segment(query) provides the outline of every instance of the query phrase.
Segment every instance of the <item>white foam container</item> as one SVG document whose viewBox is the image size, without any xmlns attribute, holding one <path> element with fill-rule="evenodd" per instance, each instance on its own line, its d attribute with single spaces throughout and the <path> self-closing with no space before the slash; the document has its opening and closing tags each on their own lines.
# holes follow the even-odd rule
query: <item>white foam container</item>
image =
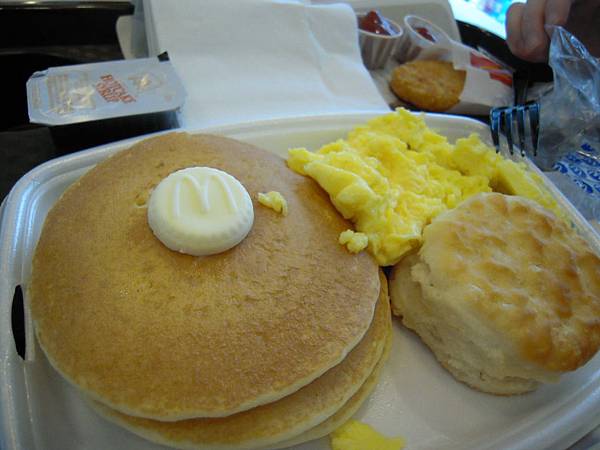
<svg viewBox="0 0 600 450">
<path fill-rule="evenodd" d="M 395 319 L 393 329 L 393 350 L 378 386 L 356 416 L 386 434 L 404 436 L 408 449 L 559 449 L 567 447 L 600 424 L 600 354 L 576 372 L 564 376 L 558 384 L 545 386 L 530 394 L 505 398 L 479 393 L 455 381 L 438 363 L 416 336 L 406 330 Z M 131 139 L 69 155 L 46 163 L 31 171 L 18 182 L 7 198 L 0 215 L 0 448 L 4 450 L 132 450 L 165 448 L 146 441 L 102 419 L 94 413 L 71 386 L 57 375 L 37 346 L 26 307 L 27 354 L 24 362 L 16 353 L 11 330 L 11 303 L 15 286 L 22 285 L 25 295 L 30 275 L 31 258 L 47 212 L 67 186 L 108 155 L 129 146 L 138 139 Z M 289 147 L 304 146 L 313 149 L 342 136 L 355 125 L 362 123 L 377 114 L 350 114 L 262 122 L 204 130 L 255 144 L 283 156 Z M 427 124 L 453 140 L 473 132 L 489 138 L 489 130 L 484 124 L 458 116 L 426 115 Z M 595 248 L 600 252 L 600 238 L 561 194 L 554 190 L 559 200 L 572 215 L 573 223 Z M 329 448 L 326 438 L 296 447 L 297 450 L 324 450 Z"/>
</svg>

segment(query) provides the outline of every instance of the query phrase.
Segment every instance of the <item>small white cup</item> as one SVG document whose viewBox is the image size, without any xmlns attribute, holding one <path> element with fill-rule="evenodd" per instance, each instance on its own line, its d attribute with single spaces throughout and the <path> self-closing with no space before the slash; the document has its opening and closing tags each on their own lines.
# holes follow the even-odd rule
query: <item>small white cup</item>
<svg viewBox="0 0 600 450">
<path fill-rule="evenodd" d="M 427 20 L 415 15 L 407 15 L 404 19 L 404 37 L 397 46 L 394 55 L 395 59 L 402 63 L 410 61 L 415 59 L 421 55 L 427 54 L 427 59 L 443 59 L 450 52 L 451 44 L 451 39 L 443 30 Z"/>
<path fill-rule="evenodd" d="M 379 34 L 363 30 L 359 28 L 359 41 L 363 63 L 370 70 L 382 69 L 394 53 L 397 44 L 402 39 L 403 33 L 402 27 L 393 21 L 385 18 L 398 33 L 391 35 Z M 361 14 L 357 16 L 359 22 L 367 14 Z"/>
</svg>

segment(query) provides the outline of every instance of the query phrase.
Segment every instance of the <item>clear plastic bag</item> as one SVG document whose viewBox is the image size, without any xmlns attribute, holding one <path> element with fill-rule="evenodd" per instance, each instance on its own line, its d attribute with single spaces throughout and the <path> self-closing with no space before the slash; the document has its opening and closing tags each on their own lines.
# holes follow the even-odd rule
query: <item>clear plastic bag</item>
<svg viewBox="0 0 600 450">
<path fill-rule="evenodd" d="M 538 156 L 532 159 L 543 171 L 553 170 L 548 175 L 586 218 L 600 220 L 600 61 L 591 55 L 579 40 L 561 27 L 552 27 L 547 29 L 552 33 L 549 61 L 554 73 L 554 85 L 552 90 L 540 98 L 540 131 Z"/>
<path fill-rule="evenodd" d="M 544 170 L 548 170 L 565 155 L 574 151 L 586 152 L 587 147 L 600 148 L 600 61 L 591 55 L 580 41 L 563 28 L 551 26 L 546 28 L 552 33 L 549 62 L 554 74 L 554 88 L 540 99 L 540 126 L 539 151 L 535 163 Z"/>
</svg>

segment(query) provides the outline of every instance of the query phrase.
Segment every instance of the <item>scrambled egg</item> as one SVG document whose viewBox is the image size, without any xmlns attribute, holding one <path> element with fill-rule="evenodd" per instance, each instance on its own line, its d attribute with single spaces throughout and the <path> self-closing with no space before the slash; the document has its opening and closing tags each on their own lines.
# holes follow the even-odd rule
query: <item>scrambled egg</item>
<svg viewBox="0 0 600 450">
<path fill-rule="evenodd" d="M 258 193 L 258 199 L 259 203 L 267 207 L 272 209 L 277 212 L 282 214 L 283 216 L 287 216 L 288 212 L 288 207 L 287 202 L 283 196 L 279 192 L 271 191 L 267 193 Z"/>
<path fill-rule="evenodd" d="M 388 438 L 380 434 L 370 426 L 355 420 L 351 420 L 330 435 L 332 450 L 399 450 L 403 448 L 405 444 L 403 438 Z"/>
<path fill-rule="evenodd" d="M 342 245 L 346 245 L 349 251 L 353 253 L 357 253 L 365 249 L 368 245 L 368 237 L 365 233 L 356 232 L 352 230 L 346 230 L 340 234 L 339 239 L 339 243 Z"/>
<path fill-rule="evenodd" d="M 367 236 L 367 240 L 346 234 L 339 239 L 353 252 L 367 241 L 369 250 L 381 266 L 393 265 L 413 248 L 420 246 L 423 227 L 439 214 L 454 207 L 467 198 L 478 193 L 493 191 L 527 197 L 562 216 L 560 209 L 538 175 L 529 171 L 524 164 L 506 159 L 487 146 L 474 134 L 450 144 L 445 137 L 428 128 L 421 116 L 414 115 L 403 109 L 399 109 L 394 112 L 374 119 L 350 132 L 346 140 L 341 139 L 326 145 L 314 153 L 300 147 L 289 151 L 288 165 L 292 170 L 315 179 L 330 196 L 332 203 L 343 216 L 353 222 L 357 231 Z"/>
</svg>

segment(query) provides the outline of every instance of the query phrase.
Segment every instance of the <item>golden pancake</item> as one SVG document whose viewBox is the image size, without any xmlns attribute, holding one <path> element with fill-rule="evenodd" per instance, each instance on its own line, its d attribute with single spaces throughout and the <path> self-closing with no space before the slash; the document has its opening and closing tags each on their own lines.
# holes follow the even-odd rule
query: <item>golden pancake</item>
<svg viewBox="0 0 600 450">
<path fill-rule="evenodd" d="M 333 416 L 347 403 L 355 405 L 368 394 L 357 394 L 361 390 L 369 391 L 370 387 L 361 388 L 369 378 L 380 360 L 391 332 L 391 317 L 387 289 L 382 289 L 373 322 L 363 339 L 348 355 L 342 362 L 308 385 L 296 392 L 275 402 L 222 418 L 202 418 L 173 422 L 163 422 L 124 415 L 96 402 L 92 405 L 101 415 L 143 437 L 159 443 L 182 449 L 209 449 L 213 450 L 262 448 L 267 445 L 277 446 L 277 442 L 293 438 Z M 310 434 L 307 439 L 313 439 Z"/>
<path fill-rule="evenodd" d="M 312 428 L 296 437 L 278 443 L 268 449 L 281 449 L 293 446 L 324 437 L 336 430 L 351 419 L 371 393 L 377 384 L 384 366 L 387 360 L 391 349 L 392 334 L 391 327 L 384 347 L 383 353 L 370 376 L 360 388 L 336 413 L 320 424 Z"/>
<path fill-rule="evenodd" d="M 38 339 L 51 363 L 62 375 L 92 398 L 126 414 L 162 420 L 180 420 L 197 417 L 222 417 L 280 399 L 305 386 L 343 360 L 369 329 L 380 288 L 377 265 L 367 253 L 352 255 L 336 242 L 340 232 L 351 227 L 334 209 L 327 196 L 316 183 L 289 170 L 283 159 L 244 143 L 216 136 L 173 133 L 145 140 L 97 165 L 68 189 L 48 214 L 35 254 L 29 296 Z M 226 252 L 206 257 L 196 257 L 171 251 L 155 238 L 148 225 L 145 204 L 153 188 L 171 172 L 190 166 L 208 166 L 229 172 L 244 185 L 254 202 L 255 220 L 249 235 L 238 245 Z M 288 201 L 289 214 L 285 217 L 256 203 L 257 192 L 279 191 Z"/>
</svg>

